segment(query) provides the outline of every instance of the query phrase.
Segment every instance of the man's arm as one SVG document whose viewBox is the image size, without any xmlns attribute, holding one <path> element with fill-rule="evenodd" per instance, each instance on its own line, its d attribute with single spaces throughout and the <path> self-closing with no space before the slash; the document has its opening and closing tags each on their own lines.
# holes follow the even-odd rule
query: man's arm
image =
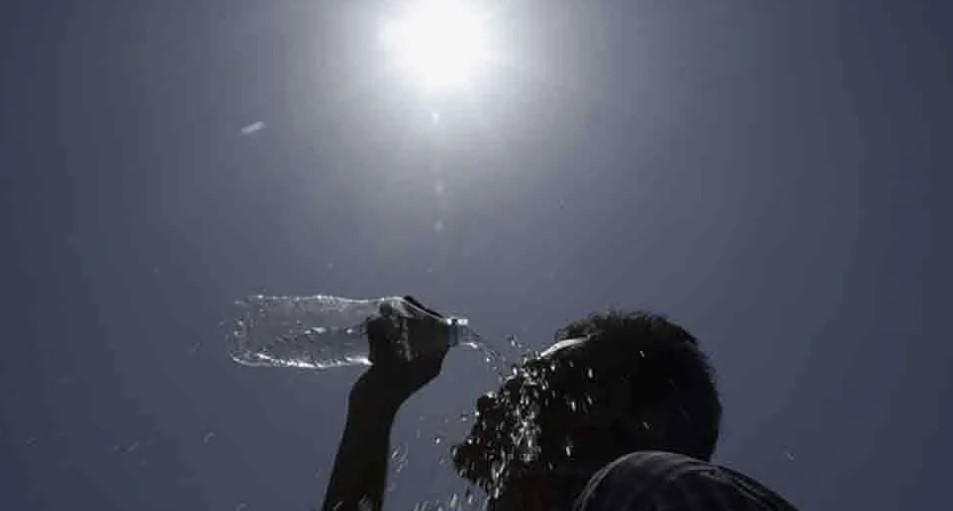
<svg viewBox="0 0 953 511">
<path fill-rule="evenodd" d="M 373 377 L 369 378 L 365 375 L 355 386 L 350 395 L 346 425 L 337 454 L 326 494 L 323 511 L 377 510 L 381 509 L 388 465 L 389 437 L 396 413 L 403 400 L 382 392 L 377 393 Z"/>
<path fill-rule="evenodd" d="M 439 314 L 422 306 L 413 298 L 405 297 L 408 302 L 421 309 L 425 314 L 407 323 L 412 344 L 434 346 L 410 362 L 401 358 L 392 349 L 395 334 L 389 321 L 372 321 L 368 326 L 368 337 L 370 345 L 370 358 L 373 364 L 355 384 L 349 396 L 347 421 L 329 482 L 322 511 L 379 511 L 382 507 L 389 455 L 389 436 L 397 411 L 406 399 L 438 375 L 447 350 L 446 327 L 438 323 Z"/>
</svg>

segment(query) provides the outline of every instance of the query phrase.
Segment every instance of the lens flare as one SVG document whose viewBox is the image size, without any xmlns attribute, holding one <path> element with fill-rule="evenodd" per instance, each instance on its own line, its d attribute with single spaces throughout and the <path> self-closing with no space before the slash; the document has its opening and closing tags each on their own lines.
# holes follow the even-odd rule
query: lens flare
<svg viewBox="0 0 953 511">
<path fill-rule="evenodd" d="M 396 17 L 384 23 L 380 33 L 380 39 L 397 66 L 410 77 L 429 89 L 445 89 L 467 87 L 475 80 L 485 67 L 489 58 L 490 40 L 486 14 L 470 2 L 459 0 L 420 0 L 410 4 Z"/>
</svg>

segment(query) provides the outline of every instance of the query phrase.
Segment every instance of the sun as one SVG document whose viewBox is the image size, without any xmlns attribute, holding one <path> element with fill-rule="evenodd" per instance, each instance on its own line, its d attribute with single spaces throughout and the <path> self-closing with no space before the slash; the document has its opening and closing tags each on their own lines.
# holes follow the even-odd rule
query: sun
<svg viewBox="0 0 953 511">
<path fill-rule="evenodd" d="M 469 87 L 483 73 L 490 59 L 490 38 L 487 14 L 471 1 L 461 0 L 416 0 L 408 3 L 403 10 L 383 24 L 380 33 L 380 40 L 400 71 L 429 90 L 449 90 Z"/>
</svg>

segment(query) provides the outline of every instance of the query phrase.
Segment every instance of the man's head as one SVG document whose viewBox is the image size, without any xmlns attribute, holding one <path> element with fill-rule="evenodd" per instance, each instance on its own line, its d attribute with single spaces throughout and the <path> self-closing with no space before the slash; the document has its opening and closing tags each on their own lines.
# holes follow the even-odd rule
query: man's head
<svg viewBox="0 0 953 511">
<path fill-rule="evenodd" d="M 513 377 L 506 380 L 499 391 L 480 397 L 477 403 L 479 416 L 468 438 L 454 449 L 454 462 L 461 474 L 498 496 L 521 477 L 570 470 L 590 472 L 627 453 L 639 450 L 662 450 L 680 453 L 702 459 L 711 459 L 717 437 L 721 411 L 712 373 L 705 356 L 690 333 L 662 317 L 640 312 L 628 313 L 613 311 L 578 320 L 557 331 L 557 343 L 537 357 L 526 361 Z"/>
</svg>

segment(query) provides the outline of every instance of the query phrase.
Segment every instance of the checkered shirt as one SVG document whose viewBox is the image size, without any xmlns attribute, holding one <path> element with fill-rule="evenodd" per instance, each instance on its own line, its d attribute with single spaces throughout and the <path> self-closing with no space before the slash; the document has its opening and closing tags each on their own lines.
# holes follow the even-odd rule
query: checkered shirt
<svg viewBox="0 0 953 511">
<path fill-rule="evenodd" d="M 778 495 L 751 478 L 730 469 L 678 454 L 655 451 L 648 451 L 629 454 L 611 463 L 593 475 L 574 505 L 574 511 L 795 511 L 794 507 Z"/>
</svg>

